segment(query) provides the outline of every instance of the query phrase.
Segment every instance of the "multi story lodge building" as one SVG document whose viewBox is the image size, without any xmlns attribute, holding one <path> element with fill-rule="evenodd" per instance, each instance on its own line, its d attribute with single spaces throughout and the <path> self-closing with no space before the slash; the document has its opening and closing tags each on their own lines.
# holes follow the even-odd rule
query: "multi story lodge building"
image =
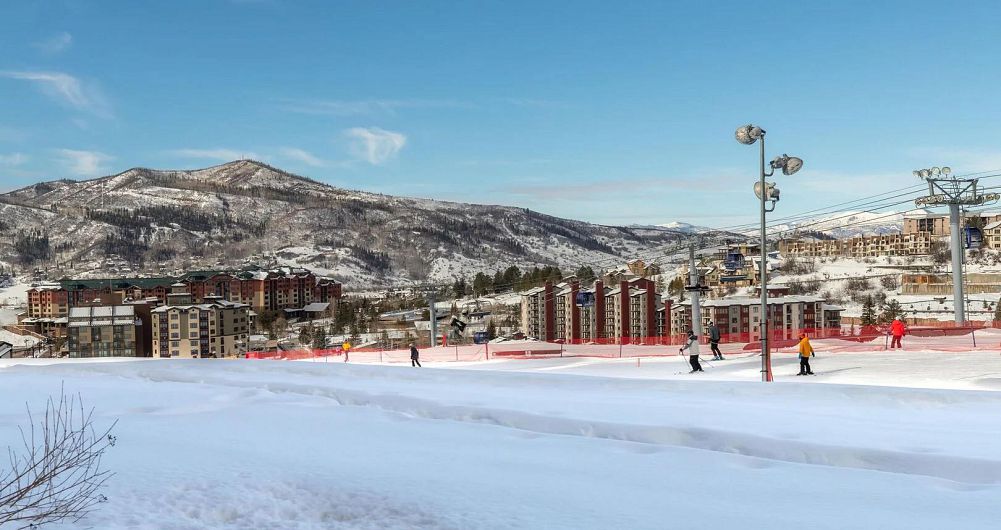
<svg viewBox="0 0 1001 530">
<path fill-rule="evenodd" d="M 783 256 L 813 257 L 833 257 L 860 258 L 884 256 L 913 256 L 930 254 L 933 238 L 930 232 L 917 232 L 913 233 L 861 236 L 843 239 L 822 240 L 784 239 L 778 242 L 778 249 Z"/>
<path fill-rule="evenodd" d="M 825 304 L 824 298 L 816 296 L 783 296 L 768 299 L 768 317 L 769 329 L 779 337 L 792 339 L 803 329 L 814 335 L 840 335 L 842 307 Z M 754 342 L 760 340 L 760 299 L 749 297 L 735 297 L 700 301 L 700 306 L 703 329 L 711 321 L 717 324 L 722 334 L 730 336 L 728 341 L 739 342 Z M 673 305 L 671 318 L 672 334 L 682 334 L 692 327 L 692 313 L 691 302 L 687 300 Z"/>
<path fill-rule="evenodd" d="M 179 277 L 136 278 L 104 280 L 63 280 L 34 287 L 28 291 L 28 309 L 25 317 L 35 319 L 55 319 L 67 316 L 71 307 L 85 305 L 98 298 L 143 300 L 154 299 L 166 303 L 167 296 L 175 284 L 182 284 L 195 303 L 201 303 L 207 296 L 217 296 L 229 301 L 249 305 L 254 311 L 298 309 L 314 302 L 336 304 L 342 295 L 342 285 L 333 279 L 320 277 L 303 268 L 283 267 L 274 270 L 252 269 L 229 272 L 192 272 Z"/>
<path fill-rule="evenodd" d="M 70 308 L 67 320 L 67 347 L 70 357 L 140 357 L 145 356 L 141 335 L 142 323 L 132 305 L 112 305 L 110 306 L 88 306 Z"/>
<path fill-rule="evenodd" d="M 217 296 L 205 296 L 201 303 L 187 303 L 183 305 L 168 305 L 157 307 L 151 311 L 152 329 L 152 356 L 159 358 L 191 358 L 220 357 L 237 354 L 246 349 L 251 326 L 250 308 L 247 304 L 227 301 Z M 191 301 L 183 299 L 184 292 L 175 291 L 173 299 L 182 303 Z"/>
<path fill-rule="evenodd" d="M 659 342 L 666 337 L 670 329 L 670 300 L 663 301 L 653 281 L 645 278 L 634 278 L 620 281 L 613 287 L 606 287 L 603 280 L 596 280 L 591 288 L 582 288 L 576 278 L 556 285 L 549 283 L 522 293 L 522 330 L 527 336 L 550 342 L 557 341 L 569 343 L 636 343 Z"/>
</svg>

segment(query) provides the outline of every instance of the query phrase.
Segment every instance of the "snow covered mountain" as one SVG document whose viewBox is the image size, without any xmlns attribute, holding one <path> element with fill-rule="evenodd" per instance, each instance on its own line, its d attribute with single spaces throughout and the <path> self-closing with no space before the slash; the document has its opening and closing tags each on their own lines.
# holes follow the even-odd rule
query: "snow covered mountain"
<svg viewBox="0 0 1001 530">
<path fill-rule="evenodd" d="M 844 211 L 770 226 L 769 233 L 783 233 L 787 237 L 793 237 L 797 234 L 807 234 L 811 232 L 818 232 L 839 239 L 860 236 L 882 235 L 900 233 L 903 226 L 903 213 L 889 212 Z"/>
<path fill-rule="evenodd" d="M 349 285 L 398 284 L 413 279 L 449 280 L 512 265 L 522 267 L 549 264 L 575 268 L 582 264 L 617 264 L 681 237 L 684 233 L 635 227 L 614 228 L 554 217 L 521 208 L 457 203 L 398 197 L 340 189 L 254 161 L 242 160 L 200 170 L 172 171 L 135 168 L 116 175 L 85 181 L 63 180 L 39 183 L 0 196 L 0 229 L 11 237 L 0 239 L 0 260 L 23 267 L 47 268 L 51 275 L 149 274 L 265 262 L 302 265 L 335 276 Z"/>
<path fill-rule="evenodd" d="M 712 230 L 711 228 L 677 221 L 655 225 L 659 227 L 676 230 L 687 234 L 696 233 L 704 233 Z"/>
<path fill-rule="evenodd" d="M 768 232 L 770 237 L 826 237 L 840 239 L 861 236 L 892 234 L 901 232 L 903 224 L 903 214 L 895 212 L 884 212 L 844 211 L 773 224 L 770 220 Z M 690 224 L 683 222 L 676 221 L 655 225 L 658 227 L 669 228 L 685 233 L 704 233 L 715 229 Z M 758 228 L 756 224 L 751 228 L 738 230 L 735 232 L 755 238 L 758 234 Z"/>
</svg>

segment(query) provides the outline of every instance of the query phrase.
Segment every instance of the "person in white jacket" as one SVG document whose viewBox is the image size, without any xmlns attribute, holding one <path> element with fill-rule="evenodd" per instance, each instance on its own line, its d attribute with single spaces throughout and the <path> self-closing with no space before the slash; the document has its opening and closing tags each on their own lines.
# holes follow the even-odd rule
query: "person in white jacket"
<svg viewBox="0 0 1001 530">
<path fill-rule="evenodd" d="M 685 350 L 689 350 L 689 361 L 692 369 L 690 373 L 700 372 L 704 371 L 699 361 L 699 346 L 698 339 L 693 330 L 689 329 L 688 332 L 687 343 L 679 350 L 679 354 Z"/>
</svg>

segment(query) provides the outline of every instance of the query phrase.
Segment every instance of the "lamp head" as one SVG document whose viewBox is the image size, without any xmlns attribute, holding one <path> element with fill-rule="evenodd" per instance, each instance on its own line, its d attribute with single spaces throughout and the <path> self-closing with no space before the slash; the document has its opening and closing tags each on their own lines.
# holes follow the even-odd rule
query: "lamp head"
<svg viewBox="0 0 1001 530">
<path fill-rule="evenodd" d="M 764 136 L 765 131 L 758 127 L 751 124 L 747 124 L 738 128 L 735 133 L 735 137 L 738 142 L 746 145 L 750 145 L 756 142 L 760 138 Z"/>
<path fill-rule="evenodd" d="M 770 162 L 771 169 L 781 169 L 784 175 L 792 175 L 799 171 L 803 165 L 803 160 L 797 157 L 791 157 L 785 154 L 783 154 Z"/>
</svg>

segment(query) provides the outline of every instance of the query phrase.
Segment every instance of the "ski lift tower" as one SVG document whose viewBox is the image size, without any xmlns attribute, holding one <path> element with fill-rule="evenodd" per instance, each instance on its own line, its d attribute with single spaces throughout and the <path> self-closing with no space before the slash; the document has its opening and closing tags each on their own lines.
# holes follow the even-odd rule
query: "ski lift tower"
<svg viewBox="0 0 1001 530">
<path fill-rule="evenodd" d="M 979 206 L 996 201 L 1001 197 L 998 193 L 978 194 L 978 179 L 959 179 L 952 175 L 951 167 L 933 167 L 929 169 L 914 170 L 913 174 L 928 183 L 929 195 L 915 200 L 915 205 L 919 207 L 928 207 L 948 205 L 950 212 L 950 233 L 954 300 L 954 315 L 956 323 L 962 325 L 966 322 L 964 303 L 963 268 L 963 242 L 964 234 L 960 218 L 960 206 Z"/>
</svg>

